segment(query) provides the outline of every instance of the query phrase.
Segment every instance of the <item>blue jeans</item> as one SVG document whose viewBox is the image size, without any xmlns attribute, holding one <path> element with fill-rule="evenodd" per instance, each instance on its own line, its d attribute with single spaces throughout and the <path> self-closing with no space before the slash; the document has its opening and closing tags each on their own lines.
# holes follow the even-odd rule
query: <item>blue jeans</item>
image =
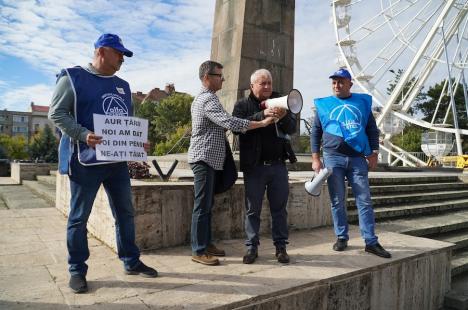
<svg viewBox="0 0 468 310">
<path fill-rule="evenodd" d="M 367 245 L 373 245 L 377 243 L 377 237 L 374 231 L 375 225 L 374 212 L 372 206 L 368 177 L 368 165 L 366 159 L 362 157 L 351 157 L 326 154 L 325 152 L 324 157 L 325 167 L 332 168 L 333 173 L 328 179 L 328 186 L 331 202 L 331 206 L 335 233 L 338 238 L 347 240 L 349 239 L 346 207 L 345 186 L 345 176 L 351 186 L 356 201 L 356 205 L 358 210 L 359 224 L 361 235 Z"/>
<path fill-rule="evenodd" d="M 67 228 L 67 245 L 69 254 L 68 261 L 70 274 L 75 275 L 86 275 L 88 267 L 85 262 L 90 257 L 87 238 L 87 223 L 98 189 L 102 183 L 108 197 L 112 213 L 115 220 L 116 240 L 117 244 L 118 256 L 123 262 L 125 268 L 130 269 L 140 263 L 139 259 L 140 253 L 135 241 L 134 211 L 132 207 L 130 181 L 126 162 L 92 166 L 84 166 L 80 164 L 74 155 L 70 162 L 71 167 L 70 184 L 71 194 L 70 209 Z"/>
<path fill-rule="evenodd" d="M 211 242 L 211 224 L 212 210 L 214 199 L 215 170 L 204 162 L 200 161 L 190 165 L 194 175 L 194 206 L 192 214 L 191 233 L 191 246 L 193 255 L 201 255 L 205 253 L 206 248 Z"/>
<path fill-rule="evenodd" d="M 245 228 L 247 239 L 245 243 L 249 249 L 257 248 L 259 243 L 260 218 L 263 198 L 266 190 L 269 203 L 272 220 L 272 238 L 275 246 L 285 246 L 288 242 L 288 235 L 287 212 L 286 208 L 289 194 L 288 173 L 285 163 L 277 163 L 270 165 L 258 165 L 248 172 L 244 172 L 245 202 L 246 209 Z"/>
</svg>

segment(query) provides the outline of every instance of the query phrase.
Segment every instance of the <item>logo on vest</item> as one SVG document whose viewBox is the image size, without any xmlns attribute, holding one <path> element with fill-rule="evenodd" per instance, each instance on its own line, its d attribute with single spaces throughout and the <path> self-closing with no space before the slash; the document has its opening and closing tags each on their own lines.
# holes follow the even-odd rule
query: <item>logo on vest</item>
<svg viewBox="0 0 468 310">
<path fill-rule="evenodd" d="M 103 110 L 105 114 L 105 115 L 122 116 L 128 116 L 128 110 L 127 106 L 126 106 L 123 98 L 115 94 L 111 93 L 107 93 L 102 96 L 103 100 L 102 103 Z"/>
<path fill-rule="evenodd" d="M 329 117 L 330 120 L 334 120 L 340 123 L 342 129 L 346 129 L 346 135 L 352 137 L 356 136 L 362 129 L 361 122 L 362 118 L 362 114 L 360 110 L 356 107 L 352 105 L 344 104 L 335 108 L 330 112 Z"/>
</svg>

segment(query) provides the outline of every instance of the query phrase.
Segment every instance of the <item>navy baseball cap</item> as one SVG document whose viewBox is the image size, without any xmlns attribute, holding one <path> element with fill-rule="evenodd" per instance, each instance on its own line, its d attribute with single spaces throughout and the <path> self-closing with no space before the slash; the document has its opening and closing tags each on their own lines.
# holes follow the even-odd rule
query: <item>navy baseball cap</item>
<svg viewBox="0 0 468 310">
<path fill-rule="evenodd" d="M 345 78 L 350 80 L 352 79 L 351 75 L 348 70 L 344 69 L 345 68 L 340 68 L 340 69 L 332 74 L 332 75 L 328 77 L 332 79 L 335 78 L 339 77 L 341 78 Z"/>
<path fill-rule="evenodd" d="M 118 35 L 107 33 L 105 33 L 100 36 L 94 44 L 95 49 L 96 48 L 103 47 L 110 47 L 115 49 L 121 52 L 126 56 L 128 57 L 132 57 L 133 56 L 133 52 L 125 48 L 122 41 Z"/>
</svg>

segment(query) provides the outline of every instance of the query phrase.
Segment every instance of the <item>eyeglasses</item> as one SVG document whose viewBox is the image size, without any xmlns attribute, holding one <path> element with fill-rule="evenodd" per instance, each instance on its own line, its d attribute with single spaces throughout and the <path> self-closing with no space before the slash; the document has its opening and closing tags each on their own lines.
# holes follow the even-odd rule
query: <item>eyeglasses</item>
<svg viewBox="0 0 468 310">
<path fill-rule="evenodd" d="M 208 73 L 208 75 L 217 76 L 221 78 L 222 79 L 224 79 L 224 75 L 223 74 L 213 73 Z"/>
</svg>

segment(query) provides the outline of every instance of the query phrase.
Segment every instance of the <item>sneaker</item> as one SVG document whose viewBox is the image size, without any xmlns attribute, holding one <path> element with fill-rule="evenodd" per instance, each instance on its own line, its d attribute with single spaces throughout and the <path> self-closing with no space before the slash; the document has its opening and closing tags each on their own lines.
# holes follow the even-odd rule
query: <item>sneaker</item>
<svg viewBox="0 0 468 310">
<path fill-rule="evenodd" d="M 276 252 L 275 256 L 276 256 L 279 263 L 281 263 L 286 264 L 290 262 L 290 260 L 289 256 L 286 251 L 286 247 L 285 246 L 281 246 L 276 248 Z"/>
<path fill-rule="evenodd" d="M 139 264 L 131 269 L 125 269 L 125 274 L 130 275 L 140 275 L 144 277 L 153 278 L 158 276 L 158 272 L 154 269 L 145 265 L 143 262 L 140 262 Z"/>
<path fill-rule="evenodd" d="M 243 257 L 243 263 L 246 264 L 250 264 L 254 263 L 257 257 L 258 257 L 258 253 L 257 249 L 248 249 L 246 253 Z"/>
<path fill-rule="evenodd" d="M 376 255 L 380 257 L 387 258 L 391 258 L 391 254 L 387 251 L 378 243 L 377 243 L 373 245 L 366 245 L 365 250 L 367 252 Z"/>
<path fill-rule="evenodd" d="M 206 250 L 206 254 L 213 256 L 225 257 L 224 256 L 226 255 L 224 250 L 220 249 L 219 249 L 213 244 L 211 244 L 207 246 Z"/>
<path fill-rule="evenodd" d="M 69 282 L 69 286 L 71 289 L 75 294 L 79 294 L 84 293 L 88 291 L 87 283 L 86 279 L 84 275 L 72 275 L 70 278 Z"/>
<path fill-rule="evenodd" d="M 200 263 L 206 265 L 214 266 L 215 265 L 219 265 L 219 260 L 211 255 L 207 254 L 204 254 L 200 255 L 193 255 L 192 257 L 192 261 Z"/>
<path fill-rule="evenodd" d="M 348 244 L 347 240 L 346 239 L 342 239 L 338 238 L 336 242 L 333 246 L 333 250 L 338 251 L 343 251 L 347 248 Z"/>
</svg>

